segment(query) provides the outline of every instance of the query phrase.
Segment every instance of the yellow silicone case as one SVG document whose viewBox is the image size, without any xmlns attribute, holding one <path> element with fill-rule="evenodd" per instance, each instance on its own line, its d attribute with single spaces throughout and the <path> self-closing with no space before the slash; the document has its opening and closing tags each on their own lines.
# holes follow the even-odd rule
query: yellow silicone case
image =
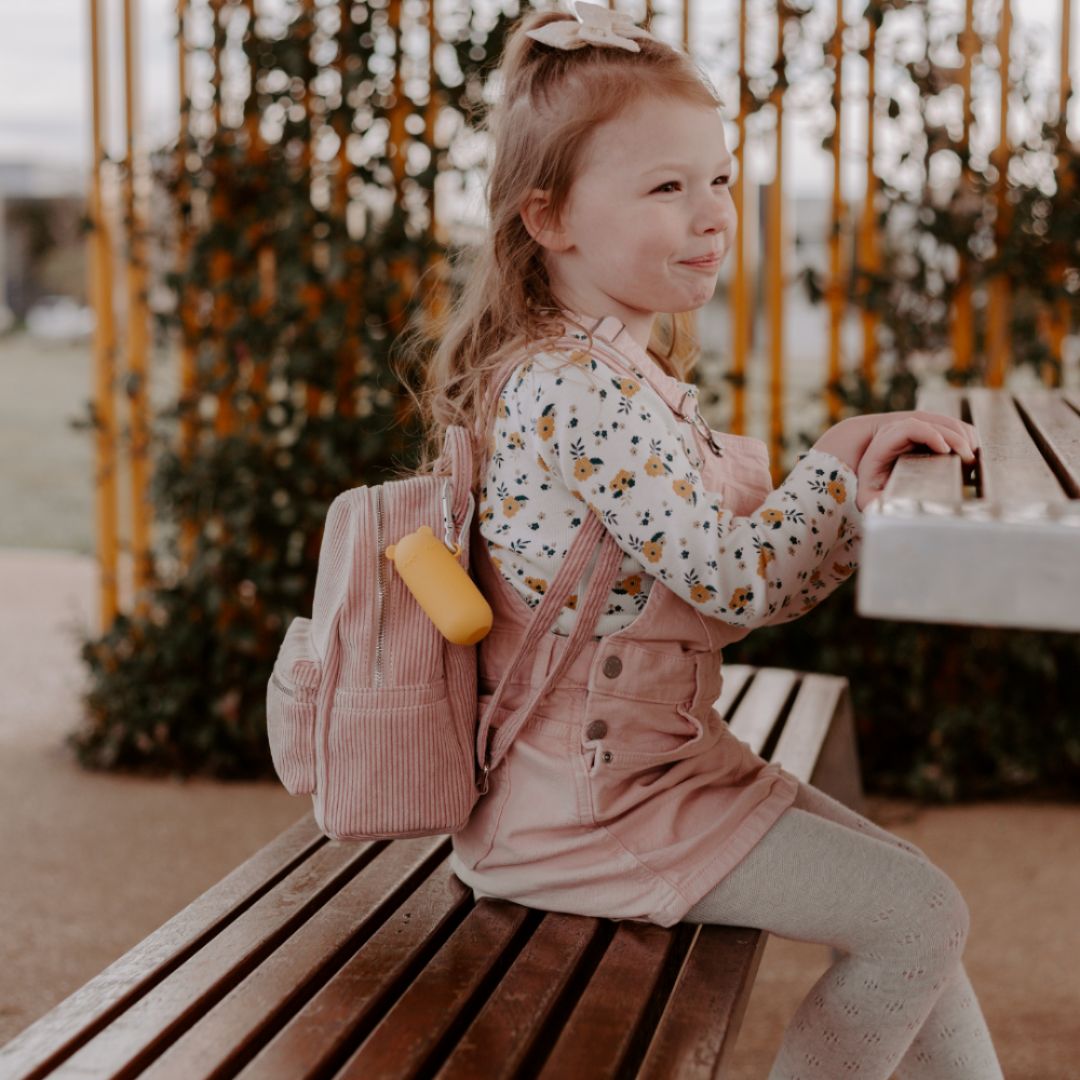
<svg viewBox="0 0 1080 1080">
<path fill-rule="evenodd" d="M 425 612 L 442 634 L 453 643 L 465 645 L 474 644 L 487 635 L 493 623 L 493 612 L 482 593 L 454 555 L 426 524 L 386 549 L 386 557 L 391 560 L 405 584 Z"/>
</svg>

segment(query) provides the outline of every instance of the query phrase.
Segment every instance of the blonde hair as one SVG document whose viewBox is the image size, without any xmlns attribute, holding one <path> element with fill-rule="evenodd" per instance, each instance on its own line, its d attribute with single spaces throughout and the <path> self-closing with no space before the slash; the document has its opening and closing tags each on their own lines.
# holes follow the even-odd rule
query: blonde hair
<svg viewBox="0 0 1080 1080">
<path fill-rule="evenodd" d="M 446 312 L 419 321 L 400 336 L 394 348 L 405 348 L 407 363 L 421 371 L 422 389 L 418 400 L 410 387 L 425 429 L 425 440 L 417 472 L 428 472 L 441 451 L 447 425 L 460 424 L 475 432 L 477 449 L 473 490 L 480 486 L 487 432 L 478 431 L 480 411 L 487 401 L 492 372 L 516 350 L 527 358 L 562 335 L 565 316 L 553 294 L 539 245 L 526 228 L 519 212 L 534 187 L 547 191 L 549 219 L 557 221 L 567 201 L 588 140 L 596 128 L 646 96 L 717 108 L 723 105 L 707 77 L 686 54 L 659 40 L 637 39 L 640 52 L 591 45 L 572 51 L 550 47 L 526 36 L 527 31 L 576 16 L 560 11 L 532 10 L 523 15 L 510 30 L 497 72 L 501 79 L 501 97 L 482 120 L 481 129 L 489 131 L 495 154 L 485 189 L 490 223 L 485 243 L 467 260 L 460 297 Z M 648 349 L 667 374 L 687 382 L 700 354 L 688 312 L 656 319 Z M 461 257 L 443 266 L 454 271 Z"/>
</svg>

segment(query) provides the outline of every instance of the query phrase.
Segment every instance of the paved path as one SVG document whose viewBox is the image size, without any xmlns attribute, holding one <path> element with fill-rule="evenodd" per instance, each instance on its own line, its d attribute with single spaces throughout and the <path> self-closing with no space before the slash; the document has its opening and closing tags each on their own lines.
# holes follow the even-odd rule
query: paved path
<svg viewBox="0 0 1080 1080">
<path fill-rule="evenodd" d="M 86 772 L 75 764 L 61 740 L 77 722 L 83 677 L 76 632 L 89 632 L 96 620 L 96 568 L 91 558 L 73 553 L 0 549 L 0 867 L 0 1043 L 5 1042 L 140 940 L 307 810 L 308 800 L 290 797 L 274 783 L 147 780 Z M 965 958 L 1010 1080 L 1072 1080 L 1080 1052 L 1080 942 L 1074 900 L 1080 893 L 1080 805 L 997 803 L 928 808 L 903 800 L 870 799 L 869 816 L 921 847 L 955 879 L 970 904 L 973 924 Z M 828 962 L 826 948 L 771 937 L 729 1080 L 762 1080 L 787 1020 Z"/>
</svg>

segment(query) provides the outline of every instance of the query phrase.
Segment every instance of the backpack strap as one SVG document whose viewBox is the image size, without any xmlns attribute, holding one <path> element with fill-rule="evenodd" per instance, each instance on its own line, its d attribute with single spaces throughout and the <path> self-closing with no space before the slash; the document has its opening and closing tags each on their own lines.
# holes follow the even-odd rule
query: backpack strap
<svg viewBox="0 0 1080 1080">
<path fill-rule="evenodd" d="M 607 599 L 621 564 L 623 552 L 604 529 L 601 519 L 590 511 L 587 519 L 572 543 L 566 559 L 539 604 L 480 722 L 477 733 L 478 785 L 482 792 L 487 790 L 487 774 L 501 762 L 515 736 L 531 715 L 539 701 L 576 656 L 594 629 L 601 605 Z M 493 743 L 488 745 L 491 720 L 509 685 L 511 677 L 532 648 L 554 623 L 573 587 L 579 581 L 587 563 L 596 553 L 596 542 L 600 539 L 599 555 L 580 609 L 559 660 L 523 706 L 514 713 L 497 731 Z"/>
<path fill-rule="evenodd" d="M 471 489 L 471 481 L 474 464 L 474 441 L 469 430 L 462 425 L 451 424 L 446 427 L 442 451 L 432 470 L 435 475 L 450 476 L 452 493 L 450 510 L 453 522 L 463 523 L 459 527 L 463 533 L 468 524 L 466 520 Z"/>
</svg>

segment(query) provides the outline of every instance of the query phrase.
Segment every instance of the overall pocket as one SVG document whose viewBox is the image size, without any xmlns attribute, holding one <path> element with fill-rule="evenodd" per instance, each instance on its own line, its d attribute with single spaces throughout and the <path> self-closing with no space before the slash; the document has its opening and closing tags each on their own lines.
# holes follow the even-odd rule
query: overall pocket
<svg viewBox="0 0 1080 1080">
<path fill-rule="evenodd" d="M 290 625 L 278 653 L 267 688 L 267 731 L 273 764 L 279 778 L 290 794 L 311 794 L 315 789 L 315 733 L 316 703 L 322 670 L 321 662 L 315 653 L 310 637 L 311 619 L 296 616 Z"/>
</svg>

